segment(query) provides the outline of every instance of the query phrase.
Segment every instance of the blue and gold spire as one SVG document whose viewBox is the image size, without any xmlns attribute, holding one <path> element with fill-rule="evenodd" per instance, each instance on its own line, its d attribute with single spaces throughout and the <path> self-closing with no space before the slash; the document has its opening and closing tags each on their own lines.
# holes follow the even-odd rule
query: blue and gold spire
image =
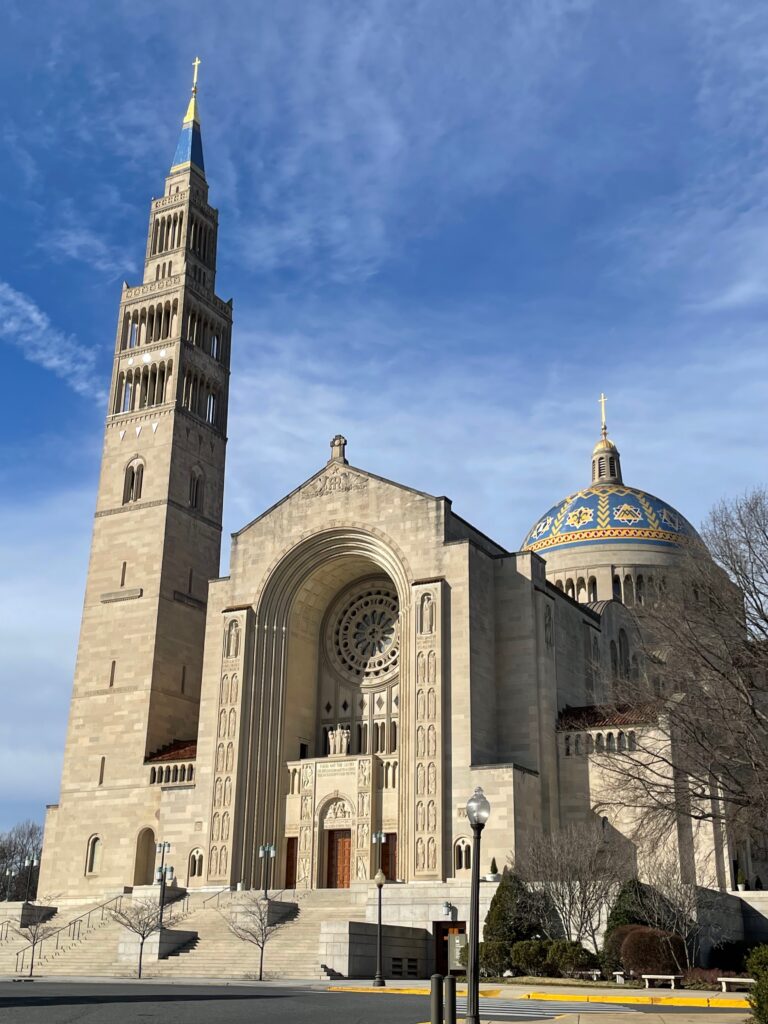
<svg viewBox="0 0 768 1024">
<path fill-rule="evenodd" d="M 194 71 L 193 76 L 192 93 L 186 113 L 182 123 L 182 129 L 171 166 L 171 173 L 175 173 L 195 166 L 204 176 L 204 166 L 203 151 L 198 108 L 197 103 L 197 85 L 200 60 L 197 56 L 193 62 Z"/>
</svg>

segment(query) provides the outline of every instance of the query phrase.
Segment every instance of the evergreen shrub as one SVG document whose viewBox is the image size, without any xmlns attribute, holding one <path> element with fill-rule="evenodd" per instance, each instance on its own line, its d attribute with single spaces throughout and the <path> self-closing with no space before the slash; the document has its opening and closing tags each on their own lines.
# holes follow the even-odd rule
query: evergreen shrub
<svg viewBox="0 0 768 1024">
<path fill-rule="evenodd" d="M 684 942 L 681 937 L 668 932 L 647 927 L 638 927 L 631 931 L 626 937 L 621 947 L 621 959 L 624 967 L 636 976 L 644 974 L 678 974 L 684 971 L 686 963 L 686 950 Z"/>
</svg>

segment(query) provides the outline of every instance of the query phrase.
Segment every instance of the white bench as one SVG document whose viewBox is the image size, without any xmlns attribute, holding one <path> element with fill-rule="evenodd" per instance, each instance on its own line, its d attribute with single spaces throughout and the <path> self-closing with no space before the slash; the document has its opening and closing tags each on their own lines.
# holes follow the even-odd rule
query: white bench
<svg viewBox="0 0 768 1024">
<path fill-rule="evenodd" d="M 749 978 L 723 977 L 719 977 L 717 979 L 721 986 L 721 990 L 725 993 L 729 991 L 728 985 L 729 986 L 743 985 L 749 987 L 755 984 L 755 979 Z"/>
<path fill-rule="evenodd" d="M 601 970 L 597 968 L 593 969 L 585 970 L 579 970 L 574 972 L 574 976 L 578 978 L 589 978 L 594 981 L 600 980 L 602 974 Z"/>
<path fill-rule="evenodd" d="M 616 984 L 625 984 L 625 974 L 623 970 L 618 970 L 612 972 Z"/>
<path fill-rule="evenodd" d="M 676 982 L 682 980 L 683 975 L 642 974 L 641 976 L 645 983 L 645 988 L 647 989 L 651 987 L 651 982 L 669 982 L 672 989 L 676 988 Z"/>
</svg>

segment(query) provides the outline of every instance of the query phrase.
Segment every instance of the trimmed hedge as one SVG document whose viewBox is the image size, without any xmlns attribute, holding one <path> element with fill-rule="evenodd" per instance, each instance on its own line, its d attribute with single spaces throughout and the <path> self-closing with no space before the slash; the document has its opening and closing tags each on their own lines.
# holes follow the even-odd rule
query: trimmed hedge
<svg viewBox="0 0 768 1024">
<path fill-rule="evenodd" d="M 661 930 L 642 926 L 634 929 L 627 935 L 621 947 L 621 959 L 624 967 L 635 975 L 650 974 L 681 974 L 686 968 L 686 951 L 685 944 L 681 937 Z"/>
<path fill-rule="evenodd" d="M 762 976 L 768 974 L 768 945 L 761 945 L 754 948 L 749 954 L 746 959 L 746 966 L 749 976 L 757 980 Z"/>
<path fill-rule="evenodd" d="M 552 940 L 533 939 L 517 942 L 511 947 L 511 962 L 513 967 L 518 973 L 529 976 L 547 976 L 547 970 L 546 966 L 549 950 L 553 943 Z"/>
<path fill-rule="evenodd" d="M 622 970 L 624 966 L 621 957 L 622 946 L 627 936 L 637 929 L 644 926 L 637 924 L 624 924 L 616 927 L 606 934 L 602 951 L 600 956 L 601 966 L 606 977 L 610 978 L 613 971 Z"/>
</svg>

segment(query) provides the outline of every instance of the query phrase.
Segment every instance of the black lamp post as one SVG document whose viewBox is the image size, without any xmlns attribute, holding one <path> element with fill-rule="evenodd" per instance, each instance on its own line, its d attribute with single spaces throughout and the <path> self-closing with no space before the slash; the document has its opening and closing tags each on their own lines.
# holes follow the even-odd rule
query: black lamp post
<svg viewBox="0 0 768 1024">
<path fill-rule="evenodd" d="M 31 883 L 31 879 L 35 869 L 39 866 L 39 861 L 37 857 L 25 857 L 24 865 L 27 870 L 26 888 L 25 897 L 25 902 L 28 902 Z"/>
<path fill-rule="evenodd" d="M 479 1013 L 479 898 L 481 833 L 490 815 L 490 805 L 481 788 L 477 787 L 473 795 L 467 803 L 467 817 L 473 832 L 473 850 L 469 929 L 469 948 L 467 982 L 467 1008 L 465 1024 L 480 1024 Z"/>
<path fill-rule="evenodd" d="M 10 902 L 11 889 L 18 872 L 10 868 L 5 870 L 6 886 L 6 902 Z"/>
<path fill-rule="evenodd" d="M 166 852 L 170 852 L 171 844 L 166 841 L 162 842 L 158 842 L 156 846 L 156 850 L 161 856 L 161 862 L 156 874 L 156 879 L 160 885 L 160 902 L 159 925 L 159 930 L 162 931 L 163 923 L 166 882 L 165 859 Z"/>
<path fill-rule="evenodd" d="M 264 844 L 259 847 L 259 858 L 264 861 L 262 870 L 264 890 L 264 900 L 268 899 L 268 892 L 269 870 L 270 862 L 276 857 L 276 848 L 274 844 Z"/>
<path fill-rule="evenodd" d="M 374 878 L 377 888 L 377 964 L 375 977 L 373 983 L 373 987 L 384 987 L 385 983 L 383 971 L 382 940 L 382 891 L 386 878 L 383 870 L 379 867 Z"/>
</svg>

